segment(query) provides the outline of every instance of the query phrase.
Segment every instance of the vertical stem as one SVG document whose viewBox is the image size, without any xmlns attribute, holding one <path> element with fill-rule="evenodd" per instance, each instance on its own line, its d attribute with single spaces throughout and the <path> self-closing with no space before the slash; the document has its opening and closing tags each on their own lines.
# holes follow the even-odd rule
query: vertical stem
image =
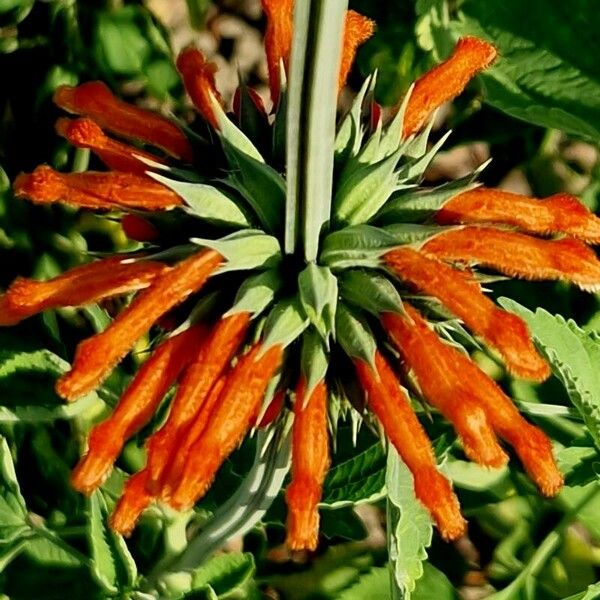
<svg viewBox="0 0 600 600">
<path fill-rule="evenodd" d="M 295 11 L 295 27 L 290 70 L 287 145 L 288 198 L 286 208 L 286 253 L 292 253 L 301 248 L 304 260 L 314 262 L 317 258 L 321 233 L 328 223 L 331 210 L 338 82 L 345 18 L 348 0 L 297 0 Z"/>
</svg>

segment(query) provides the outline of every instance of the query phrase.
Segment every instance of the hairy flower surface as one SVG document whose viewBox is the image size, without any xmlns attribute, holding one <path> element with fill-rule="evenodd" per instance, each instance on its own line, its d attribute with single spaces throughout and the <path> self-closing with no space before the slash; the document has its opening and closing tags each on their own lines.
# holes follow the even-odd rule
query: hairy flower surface
<svg viewBox="0 0 600 600">
<path fill-rule="evenodd" d="M 288 545 L 295 550 L 314 550 L 318 543 L 318 506 L 330 459 L 331 424 L 328 406 L 335 389 L 344 405 L 356 407 L 342 392 L 352 380 L 363 392 L 366 409 L 359 415 L 377 432 L 379 425 L 413 475 L 415 495 L 429 511 L 444 539 L 453 541 L 465 532 L 466 524 L 450 481 L 438 470 L 434 449 L 412 405 L 417 396 L 452 423 L 466 456 L 482 465 L 498 469 L 510 460 L 503 443 L 510 446 L 543 495 L 554 496 L 563 485 L 548 436 L 523 418 L 501 388 L 468 357 L 479 341 L 497 352 L 511 374 L 538 382 L 548 378 L 551 370 L 536 350 L 523 319 L 496 306 L 481 287 L 481 268 L 528 280 L 564 280 L 591 292 L 600 288 L 600 264 L 589 244 L 600 243 L 600 221 L 574 197 L 562 194 L 542 200 L 480 187 L 470 178 L 432 189 L 422 186 L 424 172 L 440 146 L 428 146 L 426 126 L 436 108 L 460 93 L 474 76 L 498 58 L 495 48 L 481 39 L 461 38 L 449 58 L 418 80 L 394 117 L 384 125 L 379 107 L 369 105 L 373 80 L 368 79 L 348 114 L 341 121 L 335 145 L 335 168 L 330 217 L 322 231 L 316 262 L 283 251 L 287 225 L 284 145 L 276 134 L 285 110 L 293 34 L 293 1 L 262 0 L 268 21 L 265 41 L 274 111 L 270 116 L 253 91 L 241 86 L 229 115 L 215 85 L 215 67 L 195 48 L 185 48 L 176 61 L 187 91 L 212 134 L 213 142 L 165 117 L 124 103 L 99 81 L 56 90 L 55 102 L 77 118 L 59 118 L 56 131 L 77 147 L 90 149 L 109 171 L 62 174 L 45 165 L 15 180 L 15 194 L 41 204 L 59 202 L 80 208 L 118 213 L 127 236 L 142 243 L 140 251 L 89 262 L 47 282 L 17 279 L 0 299 L 0 324 L 11 325 L 42 310 L 90 303 L 130 293 L 134 297 L 105 330 L 79 344 L 71 370 L 58 381 L 57 392 L 71 402 L 97 388 L 140 339 L 148 335 L 158 339 L 110 417 L 90 431 L 87 451 L 73 472 L 73 486 L 87 495 L 103 483 L 128 438 L 148 425 L 170 389 L 174 389 L 167 417 L 146 439 L 147 464 L 128 480 L 110 523 L 117 532 L 130 533 L 143 510 L 153 501 L 188 510 L 205 495 L 223 462 L 255 427 L 280 428 L 292 416 L 291 482 L 285 494 L 288 507 Z M 373 23 L 355 12 L 346 14 L 338 86 L 343 86 L 358 46 L 373 33 Z"/>
</svg>

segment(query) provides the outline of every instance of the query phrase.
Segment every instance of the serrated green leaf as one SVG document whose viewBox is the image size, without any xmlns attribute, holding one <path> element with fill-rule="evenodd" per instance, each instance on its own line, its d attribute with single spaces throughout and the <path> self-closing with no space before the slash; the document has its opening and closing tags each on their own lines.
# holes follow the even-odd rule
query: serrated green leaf
<svg viewBox="0 0 600 600">
<path fill-rule="evenodd" d="M 224 316 L 228 316 L 242 312 L 250 312 L 255 317 L 262 313 L 274 300 L 276 294 L 283 285 L 283 281 L 280 273 L 277 269 L 272 269 L 246 279 L 239 289 L 233 306 Z"/>
<path fill-rule="evenodd" d="M 366 222 L 377 213 L 390 197 L 397 187 L 398 179 L 395 170 L 401 155 L 401 151 L 397 152 L 373 164 L 365 164 L 353 170 L 340 182 L 336 191 L 333 203 L 333 222 L 336 227 L 355 225 Z"/>
<path fill-rule="evenodd" d="M 339 278 L 340 292 L 343 299 L 377 316 L 384 312 L 403 313 L 403 306 L 401 296 L 392 282 L 386 277 L 376 272 L 356 269 L 350 269 L 343 272 Z"/>
<path fill-rule="evenodd" d="M 149 176 L 163 184 L 179 195 L 186 203 L 188 207 L 186 211 L 191 214 L 216 225 L 244 228 L 250 226 L 250 221 L 248 217 L 228 194 L 210 185 L 198 183 L 179 182 L 155 173 L 149 173 Z"/>
<path fill-rule="evenodd" d="M 554 316 L 540 308 L 534 313 L 509 298 L 500 298 L 499 303 L 505 308 L 521 316 L 529 326 L 532 335 L 542 353 L 548 361 L 554 374 L 563 384 L 571 400 L 582 416 L 590 434 L 598 448 L 600 448 L 600 373 L 598 369 L 600 362 L 600 343 L 594 334 L 589 334 L 580 329 L 574 321 L 567 321 L 560 315 Z"/>
<path fill-rule="evenodd" d="M 453 132 L 449 131 L 435 144 L 426 154 L 415 159 L 408 161 L 398 170 L 397 174 L 398 182 L 401 184 L 420 180 L 431 163 L 451 134 Z"/>
<path fill-rule="evenodd" d="M 337 340 L 347 355 L 352 359 L 357 358 L 365 361 L 374 367 L 375 355 L 377 347 L 374 336 L 367 322 L 359 312 L 351 309 L 343 303 L 339 303 L 338 308 L 336 322 L 336 328 L 338 335 Z"/>
<path fill-rule="evenodd" d="M 600 29 L 600 14 L 595 0 L 579 0 L 567 11 L 567 5 L 559 0 L 533 0 L 526 3 L 510 0 L 500 4 L 470 0 L 461 5 L 460 19 L 449 24 L 454 36 L 472 35 L 492 41 L 499 51 L 500 59 L 480 77 L 485 86 L 485 100 L 493 106 L 515 117 L 543 127 L 557 129 L 596 140 L 600 137 L 600 108 L 596 100 L 600 94 L 600 69 L 596 58 L 600 46 L 594 33 Z"/>
<path fill-rule="evenodd" d="M 227 261 L 217 272 L 221 273 L 233 271 L 260 269 L 267 269 L 276 265 L 282 256 L 278 240 L 274 237 L 270 236 L 259 230 L 247 230 L 238 232 L 217 240 L 201 238 L 191 238 L 192 242 L 198 245 L 214 249 L 222 255 Z"/>
<path fill-rule="evenodd" d="M 13 462 L 9 447 L 4 437 L 0 437 L 0 543 L 5 544 L 14 543 L 29 531 L 29 526 L 27 522 L 27 511 L 24 498 L 21 494 L 15 471 Z"/>
<path fill-rule="evenodd" d="M 389 545 L 388 549 L 394 572 L 395 582 L 409 600 L 418 580 L 423 574 L 423 563 L 427 557 L 426 549 L 431 543 L 433 531 L 431 519 L 427 511 L 415 496 L 413 477 L 409 469 L 403 462 L 394 448 L 390 446 L 388 450 L 388 458 L 386 478 L 386 485 L 388 493 L 388 510 L 391 514 L 392 518 L 388 525 Z"/>
<path fill-rule="evenodd" d="M 269 315 L 264 326 L 262 346 L 266 349 L 279 344 L 286 347 L 300 337 L 309 324 L 309 320 L 305 314 L 298 300 L 295 298 L 278 302 Z"/>
<path fill-rule="evenodd" d="M 380 442 L 376 442 L 358 454 L 330 469 L 324 482 L 321 503 L 321 507 L 335 509 L 375 501 L 383 496 L 385 484 L 386 455 Z"/>
<path fill-rule="evenodd" d="M 218 597 L 223 597 L 246 585 L 253 575 L 255 570 L 254 557 L 249 553 L 236 553 L 219 554 L 197 569 L 192 574 L 192 590 L 202 589 L 208 586 L 212 588 Z"/>
<path fill-rule="evenodd" d="M 330 335 L 335 337 L 335 318 L 338 296 L 338 284 L 337 279 L 331 272 L 329 268 L 320 266 L 310 263 L 299 275 L 298 280 L 299 298 L 305 313 L 327 344 Z"/>
<path fill-rule="evenodd" d="M 384 227 L 384 230 L 395 238 L 398 244 L 421 244 L 431 239 L 436 236 L 446 232 L 451 229 L 461 228 L 461 226 L 444 227 L 432 225 L 426 225 L 407 223 L 399 223 Z"/>
<path fill-rule="evenodd" d="M 381 256 L 399 245 L 394 237 L 382 229 L 367 225 L 357 225 L 331 233 L 324 239 L 320 261 L 334 270 L 357 267 L 369 267 L 374 268 L 379 266 Z"/>
<path fill-rule="evenodd" d="M 137 568 L 122 537 L 111 530 L 107 524 L 108 511 L 102 493 L 97 491 L 89 498 L 88 533 L 88 540 L 90 547 L 95 577 L 103 586 L 107 590 L 115 593 L 125 587 L 132 586 L 137 577 Z"/>
<path fill-rule="evenodd" d="M 301 371 L 306 384 L 305 398 L 310 398 L 312 392 L 317 385 L 325 379 L 329 364 L 329 357 L 327 349 L 321 336 L 316 330 L 309 328 L 303 335 L 301 358 Z"/>
<path fill-rule="evenodd" d="M 33 539 L 27 540 L 24 551 L 28 558 L 34 562 L 45 567 L 58 568 L 69 568 L 81 566 L 84 562 L 77 556 L 61 547 L 60 540 L 57 536 L 53 539 L 52 538 L 35 536 Z"/>
</svg>

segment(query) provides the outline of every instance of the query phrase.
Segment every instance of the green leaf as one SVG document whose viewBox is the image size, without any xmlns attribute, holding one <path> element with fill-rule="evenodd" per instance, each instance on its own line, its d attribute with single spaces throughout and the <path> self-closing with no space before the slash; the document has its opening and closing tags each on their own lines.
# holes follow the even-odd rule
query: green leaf
<svg viewBox="0 0 600 600">
<path fill-rule="evenodd" d="M 278 344 L 286 347 L 300 337 L 309 324 L 309 320 L 305 314 L 298 300 L 295 298 L 278 302 L 269 315 L 264 326 L 263 337 L 263 347 L 267 349 Z"/>
<path fill-rule="evenodd" d="M 589 586 L 586 591 L 570 596 L 563 600 L 597 600 L 600 596 L 600 583 L 596 583 Z"/>
<path fill-rule="evenodd" d="M 554 374 L 563 384 L 571 400 L 580 413 L 597 447 L 600 448 L 600 373 L 597 368 L 600 363 L 600 342 L 595 334 L 589 334 L 580 329 L 573 320 L 566 321 L 561 315 L 554 316 L 540 308 L 534 313 L 509 298 L 500 298 L 499 303 L 505 308 L 519 315 L 526 321 L 536 343 L 551 366 Z"/>
<path fill-rule="evenodd" d="M 330 335 L 335 336 L 335 318 L 338 296 L 338 284 L 337 279 L 331 272 L 329 268 L 320 266 L 310 263 L 300 274 L 298 278 L 299 298 L 305 313 L 311 322 L 327 343 Z"/>
<path fill-rule="evenodd" d="M 375 355 L 377 347 L 374 336 L 368 324 L 359 312 L 351 309 L 343 303 L 339 303 L 337 312 L 336 327 L 339 342 L 346 354 L 352 359 L 358 358 L 363 360 L 374 367 Z"/>
<path fill-rule="evenodd" d="M 140 8 L 135 6 L 127 6 L 118 11 L 104 11 L 98 14 L 95 34 L 99 63 L 106 66 L 109 70 L 118 75 L 131 76 L 139 75 L 143 70 L 144 63 L 149 59 L 152 49 L 144 31 L 140 28 L 142 18 Z"/>
<path fill-rule="evenodd" d="M 600 96 L 600 68 L 597 58 L 600 48 L 600 42 L 595 34 L 600 28 L 600 14 L 596 0 L 580 0 L 568 5 L 560 0 L 532 0 L 525 3 L 518 0 L 509 0 L 499 3 L 470 0 L 461 5 L 460 20 L 450 23 L 455 36 L 473 35 L 490 40 L 498 47 L 500 57 L 492 67 L 481 76 L 486 92 L 486 101 L 493 106 L 515 117 L 543 127 L 554 128 L 596 140 L 600 137 L 600 107 L 596 99 Z"/>
<path fill-rule="evenodd" d="M 286 232 L 285 253 L 294 252 L 297 243 L 296 236 L 301 235 L 304 259 L 314 261 L 317 256 L 321 233 L 330 216 L 333 181 L 333 170 L 339 69 L 344 25 L 344 17 L 349 0 L 297 0 L 295 7 L 294 20 L 295 24 L 288 96 L 286 167 L 288 187 L 287 193 L 286 220 L 290 221 Z"/>
<path fill-rule="evenodd" d="M 222 554 L 214 557 L 192 573 L 192 591 L 210 587 L 219 598 L 230 594 L 246 585 L 252 577 L 255 571 L 254 557 L 249 553 L 233 553 Z"/>
<path fill-rule="evenodd" d="M 403 304 L 400 295 L 393 283 L 386 277 L 376 272 L 356 269 L 349 269 L 342 273 L 339 280 L 341 296 L 347 301 L 377 316 L 385 312 L 403 313 Z"/>
<path fill-rule="evenodd" d="M 427 511 L 415 496 L 414 489 L 413 476 L 391 445 L 388 450 L 388 458 L 386 480 L 386 485 L 388 492 L 388 512 L 392 518 L 388 520 L 389 552 L 396 584 L 409 600 L 418 580 L 423 574 L 423 563 L 427 557 L 426 549 L 431 543 L 433 530 L 431 519 Z"/>
<path fill-rule="evenodd" d="M 88 540 L 90 545 L 94 574 L 96 578 L 106 590 L 116 592 L 124 587 L 133 586 L 137 577 L 137 568 L 122 537 L 111 530 L 107 525 L 108 510 L 101 492 L 97 491 L 89 499 L 89 519 Z"/>
<path fill-rule="evenodd" d="M 246 230 L 238 232 L 217 240 L 201 238 L 191 238 L 192 242 L 201 246 L 212 248 L 221 254 L 228 261 L 217 272 L 222 273 L 232 271 L 249 270 L 261 268 L 267 269 L 278 263 L 281 257 L 279 241 L 274 237 L 270 236 L 259 230 Z"/>
<path fill-rule="evenodd" d="M 334 270 L 364 266 L 374 268 L 380 265 L 379 258 L 389 251 L 397 247 L 398 243 L 392 235 L 381 229 L 368 225 L 357 225 L 331 233 L 324 240 L 320 261 Z"/>
<path fill-rule="evenodd" d="M 21 494 L 15 471 L 13 462 L 9 447 L 4 437 L 0 437 L 0 543 L 5 544 L 13 543 L 30 531 L 27 522 L 27 511 L 24 498 Z"/>
<path fill-rule="evenodd" d="M 380 210 L 396 189 L 398 184 L 398 178 L 395 170 L 401 155 L 401 150 L 373 164 L 365 164 L 353 170 L 342 180 L 337 188 L 333 204 L 333 219 L 336 226 L 343 226 L 356 225 L 367 221 Z"/>
<path fill-rule="evenodd" d="M 337 600 L 382 600 L 387 598 L 391 598 L 390 579 L 390 573 L 388 568 L 384 567 L 372 568 L 367 574 L 362 576 L 357 583 L 340 594 Z"/>
<path fill-rule="evenodd" d="M 301 359 L 301 369 L 306 385 L 305 398 L 310 398 L 312 392 L 317 385 L 325 379 L 329 364 L 329 355 L 323 339 L 315 329 L 309 328 L 303 336 Z"/>
<path fill-rule="evenodd" d="M 224 148 L 232 171 L 226 182 L 239 192 L 256 214 L 262 225 L 270 234 L 282 231 L 286 198 L 285 180 L 274 169 L 257 158 L 232 145 L 228 140 L 224 140 Z"/>
<path fill-rule="evenodd" d="M 372 502 L 384 496 L 386 455 L 381 443 L 376 442 L 364 450 L 330 469 L 324 482 L 321 503 L 321 507 L 335 509 L 343 507 Z"/>
<path fill-rule="evenodd" d="M 149 173 L 150 177 L 162 183 L 181 196 L 188 206 L 186 212 L 216 225 L 243 228 L 251 226 L 247 215 L 240 208 L 236 202 L 226 193 L 210 185 L 176 181 L 155 173 Z"/>
<path fill-rule="evenodd" d="M 283 281 L 280 273 L 277 269 L 272 269 L 246 279 L 239 289 L 233 307 L 224 315 L 228 316 L 242 312 L 250 312 L 255 317 L 261 314 L 274 300 L 276 294 L 283 285 Z"/>
</svg>

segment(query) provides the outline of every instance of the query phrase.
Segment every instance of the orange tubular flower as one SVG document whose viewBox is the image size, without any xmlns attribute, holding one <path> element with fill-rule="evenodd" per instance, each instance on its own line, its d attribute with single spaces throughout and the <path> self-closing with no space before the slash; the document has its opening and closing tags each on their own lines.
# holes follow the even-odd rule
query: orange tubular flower
<svg viewBox="0 0 600 600">
<path fill-rule="evenodd" d="M 357 52 L 359 46 L 366 42 L 373 34 L 375 30 L 375 23 L 370 19 L 353 10 L 349 10 L 346 14 L 341 63 L 338 86 L 340 90 L 345 85 Z"/>
<path fill-rule="evenodd" d="M 502 391 L 468 356 L 442 341 L 413 307 L 404 303 L 408 317 L 387 313 L 382 318 L 382 322 L 407 365 L 413 372 L 424 394 L 431 403 L 439 408 L 449 420 L 457 425 L 453 413 L 445 413 L 443 404 L 438 404 L 437 398 L 452 389 L 458 397 L 455 401 L 458 406 L 456 412 L 463 412 L 467 418 L 472 415 L 477 423 L 479 419 L 479 413 L 483 412 L 487 421 L 495 432 L 514 447 L 527 472 L 546 496 L 554 496 L 560 490 L 563 480 L 554 460 L 550 441 L 544 433 L 526 421 L 520 414 L 511 401 Z M 497 441 L 489 440 L 491 453 L 496 454 Z M 463 405 L 463 395 L 471 400 L 468 405 Z M 473 460 L 485 463 L 470 455 Z M 446 382 L 450 382 L 450 388 L 446 388 Z"/>
<path fill-rule="evenodd" d="M 136 155 L 158 163 L 165 163 L 161 158 L 134 147 L 112 139 L 105 135 L 101 128 L 91 119 L 83 118 L 72 120 L 65 118 L 60 118 L 56 124 L 56 132 L 66 139 L 73 145 L 77 147 L 90 149 L 103 161 L 105 165 L 114 170 L 143 175 L 148 170 L 148 166 L 138 159 Z"/>
<path fill-rule="evenodd" d="M 110 417 L 100 424 L 94 427 L 90 433 L 87 453 L 81 460 L 73 472 L 72 479 L 73 486 L 82 493 L 89 494 L 101 484 L 108 474 L 128 438 L 138 431 L 149 421 L 169 388 L 173 385 L 187 365 L 206 333 L 205 326 L 196 325 L 162 343 L 151 355 L 136 374 Z"/>
<path fill-rule="evenodd" d="M 186 259 L 156 279 L 152 286 L 140 294 L 113 322 L 106 330 L 80 343 L 77 349 L 72 370 L 57 381 L 57 393 L 67 400 L 74 400 L 95 389 L 132 347 L 137 340 L 163 315 L 202 287 L 208 278 L 220 265 L 222 258 L 216 251 L 206 250 L 197 253 Z"/>
<path fill-rule="evenodd" d="M 416 82 L 409 100 L 404 118 L 403 131 L 403 137 L 408 137 L 418 132 L 424 125 L 431 113 L 444 103 L 459 95 L 474 76 L 492 63 L 498 55 L 495 47 L 483 40 L 472 37 L 465 37 L 458 42 L 451 56 L 445 61 L 429 71 Z"/>
<path fill-rule="evenodd" d="M 318 542 L 319 521 L 318 504 L 321 498 L 322 486 L 330 462 L 327 417 L 327 389 L 324 382 L 319 382 L 306 402 L 306 383 L 302 377 L 297 387 L 294 408 L 294 416 L 292 450 L 292 480 L 286 491 L 286 502 L 288 506 L 287 537 L 287 546 L 293 550 L 315 550 Z"/>
<path fill-rule="evenodd" d="M 129 173 L 109 172 L 60 173 L 47 166 L 39 166 L 30 174 L 20 174 L 15 181 L 14 190 L 17 197 L 25 197 L 36 203 L 49 204 L 58 202 L 77 207 L 104 210 L 112 210 L 125 208 L 155 211 L 171 209 L 182 204 L 181 198 L 174 192 L 165 186 L 146 177 Z"/>
<path fill-rule="evenodd" d="M 153 498 L 147 487 L 148 479 L 148 471 L 144 469 L 130 476 L 126 482 L 121 496 L 110 518 L 110 526 L 112 530 L 122 535 L 126 536 L 130 535 L 139 517 L 144 510 L 151 502 Z"/>
<path fill-rule="evenodd" d="M 448 310 L 461 319 L 475 334 L 479 335 L 491 346 L 499 351 L 505 360 L 510 371 L 521 377 L 537 381 L 545 380 L 551 374 L 547 364 L 538 354 L 530 338 L 527 327 L 522 319 L 499 308 L 487 297 L 483 294 L 478 284 L 473 280 L 466 279 L 464 275 L 453 268 L 433 258 L 428 257 L 410 248 L 401 248 L 384 255 L 387 266 L 402 280 L 415 287 L 421 292 L 437 298 Z"/>
<path fill-rule="evenodd" d="M 159 230 L 147 220 L 136 215 L 129 214 L 122 216 L 121 223 L 123 231 L 127 237 L 131 240 L 142 242 L 148 242 L 155 241 L 160 235 Z"/>
<path fill-rule="evenodd" d="M 202 434 L 190 449 L 179 483 L 174 492 L 170 502 L 173 507 L 179 509 L 189 508 L 204 495 L 212 482 L 217 471 L 255 422 L 268 384 L 279 368 L 283 357 L 283 348 L 278 344 L 266 350 L 259 344 L 257 344 L 241 358 L 229 375 L 215 407 L 210 416 L 210 426 L 205 428 Z"/>
<path fill-rule="evenodd" d="M 15 323 L 36 313 L 53 308 L 69 306 L 79 306 L 96 302 L 102 299 L 135 291 L 146 288 L 161 274 L 169 270 L 166 265 L 153 261 L 131 261 L 124 257 L 114 256 L 74 268 L 55 278 L 44 281 L 37 281 L 18 277 L 11 285 L 3 297 L 3 303 Z"/>
<path fill-rule="evenodd" d="M 266 52 L 271 96 L 274 106 L 278 105 L 281 88 L 280 73 L 280 66 L 282 62 L 287 72 L 292 45 L 294 0 L 260 0 L 267 19 L 267 24 L 265 34 L 265 48 Z"/>
<path fill-rule="evenodd" d="M 595 215 L 575 197 L 568 194 L 557 194 L 544 200 L 540 200 L 509 192 L 481 187 L 457 195 L 449 200 L 435 215 L 436 222 L 445 225 L 467 223 L 496 223 L 514 226 L 529 233 L 540 234 L 563 233 L 587 242 L 596 244 L 600 243 L 600 219 Z"/>
<path fill-rule="evenodd" d="M 147 465 L 150 471 L 150 477 L 153 484 L 159 483 L 164 468 L 177 458 L 173 455 L 179 451 L 177 447 L 183 435 L 196 415 L 202 408 L 213 387 L 240 347 L 247 333 L 251 315 L 246 312 L 221 319 L 200 348 L 179 387 L 171 408 L 168 420 L 163 427 L 149 439 Z"/>
<path fill-rule="evenodd" d="M 422 251 L 444 260 L 481 264 L 511 276 L 533 280 L 562 279 L 572 282 L 584 290 L 593 291 L 600 289 L 600 264 L 593 250 L 580 241 L 569 238 L 553 241 L 544 240 L 520 233 L 511 232 L 490 227 L 473 226 L 444 232 L 428 241 L 422 246 Z"/>
<path fill-rule="evenodd" d="M 375 359 L 375 369 L 359 358 L 354 361 L 359 380 L 367 396 L 368 405 L 383 426 L 387 436 L 413 475 L 416 496 L 432 515 L 444 539 L 453 540 L 463 536 L 467 525 L 460 512 L 459 504 L 448 480 L 437 470 L 435 457 L 431 443 L 411 407 L 407 396 L 400 387 L 393 371 L 381 354 L 377 351 Z"/>
<path fill-rule="evenodd" d="M 217 119 L 212 106 L 211 96 L 222 105 L 222 99 L 216 88 L 215 75 L 217 67 L 214 63 L 207 61 L 202 52 L 191 46 L 181 51 L 177 60 L 177 68 L 182 76 L 185 87 L 194 104 L 206 121 L 212 125 L 215 129 L 219 128 Z"/>
<path fill-rule="evenodd" d="M 116 98 L 104 83 L 95 81 L 83 84 L 76 87 L 66 86 L 59 86 L 54 95 L 54 102 L 59 106 L 69 112 L 91 118 L 103 129 L 130 139 L 138 140 L 161 149 L 171 156 L 190 162 L 193 155 L 190 143 L 182 131 L 168 119 L 148 110 L 133 106 Z"/>
</svg>

